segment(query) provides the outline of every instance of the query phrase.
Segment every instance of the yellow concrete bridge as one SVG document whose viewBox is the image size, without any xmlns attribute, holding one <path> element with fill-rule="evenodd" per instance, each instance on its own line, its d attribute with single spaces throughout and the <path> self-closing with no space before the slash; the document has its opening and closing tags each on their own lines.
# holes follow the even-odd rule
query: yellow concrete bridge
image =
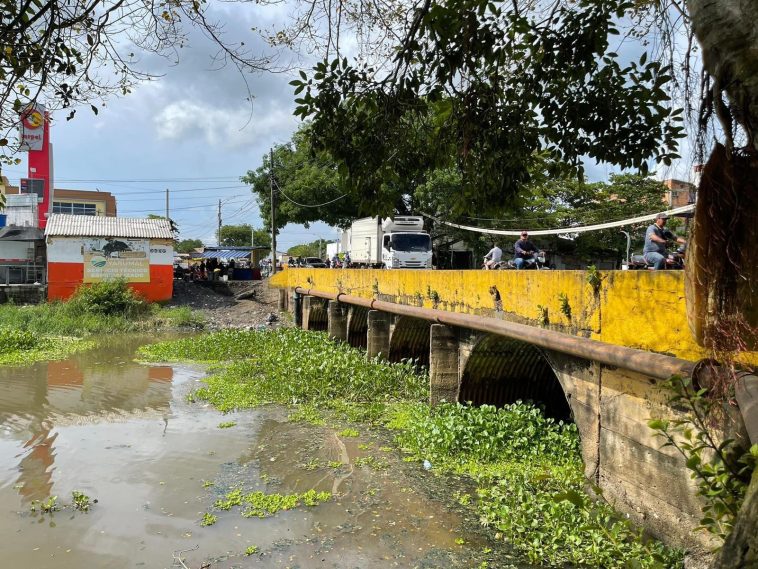
<svg viewBox="0 0 758 569">
<path fill-rule="evenodd" d="M 306 329 L 328 331 L 331 336 L 367 350 L 369 356 L 383 356 L 394 362 L 409 357 L 429 367 L 431 403 L 445 400 L 499 405 L 521 399 L 540 402 L 548 415 L 575 421 L 580 432 L 586 475 L 603 489 L 604 497 L 655 534 L 689 547 L 708 548 L 707 536 L 693 530 L 699 523 L 701 507 L 683 460 L 673 448 L 665 447 L 646 423 L 651 418 L 681 418 L 682 410 L 671 406 L 659 383 L 673 374 L 698 375 L 701 368 L 694 364 L 710 355 L 692 339 L 686 316 L 683 273 L 670 271 L 433 271 L 342 269 L 287 269 L 271 278 L 271 285 L 280 288 L 280 308 L 296 312 L 296 321 Z M 758 363 L 758 353 L 743 354 L 745 364 Z M 736 413 L 738 428 L 744 428 L 740 413 Z M 746 425 L 753 437 L 756 425 Z"/>
</svg>

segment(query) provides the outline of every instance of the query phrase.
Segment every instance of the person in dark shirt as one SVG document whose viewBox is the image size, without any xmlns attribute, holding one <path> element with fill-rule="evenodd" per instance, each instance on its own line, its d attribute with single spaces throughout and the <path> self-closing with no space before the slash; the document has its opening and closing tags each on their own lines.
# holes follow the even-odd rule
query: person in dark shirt
<svg viewBox="0 0 758 569">
<path fill-rule="evenodd" d="M 661 213 L 656 216 L 654 224 L 650 225 L 647 229 L 645 235 L 645 242 L 643 250 L 643 255 L 646 262 L 652 265 L 654 270 L 658 270 L 665 269 L 668 256 L 666 245 L 669 240 L 674 240 L 682 245 L 687 242 L 682 238 L 676 237 L 673 233 L 665 228 L 668 217 L 665 213 Z"/>
<path fill-rule="evenodd" d="M 514 263 L 516 269 L 522 269 L 527 259 L 532 259 L 538 250 L 536 246 L 532 242 L 528 240 L 528 231 L 522 231 L 520 238 L 514 245 L 514 250 L 515 254 Z"/>
</svg>

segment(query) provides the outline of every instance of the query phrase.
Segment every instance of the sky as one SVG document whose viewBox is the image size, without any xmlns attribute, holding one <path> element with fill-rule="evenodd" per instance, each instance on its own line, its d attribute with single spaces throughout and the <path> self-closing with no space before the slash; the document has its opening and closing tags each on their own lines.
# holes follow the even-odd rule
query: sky
<svg viewBox="0 0 758 569">
<path fill-rule="evenodd" d="M 257 203 L 249 188 L 240 182 L 240 176 L 262 165 L 262 157 L 272 145 L 286 143 L 300 123 L 292 114 L 294 107 L 290 73 L 269 73 L 245 76 L 254 96 L 251 106 L 245 82 L 236 69 L 230 67 L 219 69 L 212 59 L 217 50 L 202 35 L 193 30 L 190 35 L 190 47 L 181 50 L 178 65 L 155 57 L 143 60 L 140 66 L 160 75 L 156 80 L 138 85 L 128 96 L 109 99 L 96 117 L 87 107 L 78 109 L 74 120 L 65 121 L 66 111 L 55 112 L 51 133 L 54 156 L 55 188 L 109 191 L 117 197 L 118 216 L 143 217 L 151 213 L 163 215 L 165 211 L 165 189 L 169 189 L 170 217 L 178 223 L 181 239 L 198 238 L 208 245 L 215 245 L 219 199 L 223 224 L 250 224 L 259 229 L 263 225 Z M 277 6 L 267 6 L 264 10 L 247 3 L 221 6 L 227 37 L 242 39 L 254 49 L 266 48 L 250 29 L 283 18 Z M 294 225 L 286 226 L 278 236 L 277 250 L 283 251 L 296 244 L 338 237 L 338 230 L 317 222 L 308 229 Z M 13 185 L 28 172 L 24 153 L 22 165 L 2 168 Z"/>
<path fill-rule="evenodd" d="M 141 217 L 165 213 L 165 189 L 170 189 L 170 217 L 178 223 L 181 239 L 198 238 L 208 245 L 215 245 L 219 199 L 223 224 L 251 224 L 258 229 L 263 226 L 258 206 L 249 188 L 240 182 L 239 177 L 261 165 L 263 155 L 274 145 L 287 142 L 300 123 L 292 114 L 295 100 L 289 82 L 296 74 L 298 66 L 309 67 L 307 58 L 299 60 L 290 73 L 259 73 L 245 76 L 254 98 L 251 105 L 245 81 L 233 67 L 220 68 L 212 59 L 217 50 L 196 30 L 190 30 L 189 45 L 179 51 L 179 64 L 155 57 L 144 57 L 139 67 L 160 76 L 154 80 L 137 86 L 128 96 L 109 99 L 96 116 L 87 108 L 79 108 L 75 120 L 65 121 L 66 112 L 57 112 L 51 131 L 54 153 L 55 187 L 108 191 L 116 195 L 119 215 Z M 287 3 L 263 6 L 247 3 L 211 3 L 212 14 L 224 21 L 226 38 L 245 41 L 255 52 L 267 49 L 252 27 L 263 28 L 279 25 L 287 18 Z M 337 239 L 338 230 L 318 222 L 309 228 L 289 224 L 278 236 L 278 251 L 318 239 Z M 615 169 L 604 165 L 586 164 L 586 174 L 591 181 L 606 180 Z M 13 185 L 28 173 L 25 160 L 19 165 L 2 169 Z M 689 164 L 677 170 L 659 170 L 659 178 L 673 176 L 688 179 Z M 638 58 L 641 47 L 620 46 L 620 51 Z"/>
</svg>

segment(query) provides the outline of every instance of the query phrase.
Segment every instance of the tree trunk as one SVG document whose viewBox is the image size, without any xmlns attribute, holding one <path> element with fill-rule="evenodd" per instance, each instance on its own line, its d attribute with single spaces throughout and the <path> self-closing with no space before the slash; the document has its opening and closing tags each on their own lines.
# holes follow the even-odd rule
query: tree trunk
<svg viewBox="0 0 758 569">
<path fill-rule="evenodd" d="M 758 16 L 758 0 L 687 0 L 686 4 L 692 20 L 693 29 L 702 49 L 704 67 L 714 80 L 716 90 L 727 92 L 730 101 L 732 118 L 745 129 L 748 136 L 748 144 L 754 151 L 758 151 L 758 27 L 756 23 Z M 717 106 L 719 101 L 713 100 Z"/>
<path fill-rule="evenodd" d="M 758 217 L 758 23 L 758 0 L 686 0 L 694 32 L 701 46 L 704 67 L 713 79 L 712 106 L 728 138 L 726 149 L 717 147 L 709 161 L 710 175 L 702 178 L 703 195 L 699 196 L 695 227 L 687 264 L 687 300 L 690 325 L 698 341 L 714 349 L 755 347 L 755 331 L 758 326 L 756 292 L 758 285 L 758 252 L 756 237 Z M 718 569 L 758 568 L 758 471 L 756 471 L 732 533 L 727 539 L 714 566 Z M 742 127 L 747 137 L 745 150 L 736 151 L 732 147 L 732 122 Z M 738 329 L 732 328 L 731 334 L 739 331 L 742 337 L 724 338 L 724 321 L 741 321 Z M 735 222 L 744 230 L 742 235 L 734 234 Z M 723 103 L 722 92 L 728 96 L 728 107 Z"/>
</svg>

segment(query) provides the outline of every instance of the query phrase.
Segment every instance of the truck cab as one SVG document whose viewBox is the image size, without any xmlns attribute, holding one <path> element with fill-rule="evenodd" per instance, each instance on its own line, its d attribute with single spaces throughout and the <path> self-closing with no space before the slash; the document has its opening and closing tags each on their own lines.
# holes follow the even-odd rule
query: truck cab
<svg viewBox="0 0 758 569">
<path fill-rule="evenodd" d="M 382 262 L 385 268 L 427 269 L 432 268 L 432 249 L 430 236 L 423 229 L 423 218 L 414 216 L 400 216 L 385 219 L 382 225 L 383 234 L 382 247 Z"/>
</svg>

